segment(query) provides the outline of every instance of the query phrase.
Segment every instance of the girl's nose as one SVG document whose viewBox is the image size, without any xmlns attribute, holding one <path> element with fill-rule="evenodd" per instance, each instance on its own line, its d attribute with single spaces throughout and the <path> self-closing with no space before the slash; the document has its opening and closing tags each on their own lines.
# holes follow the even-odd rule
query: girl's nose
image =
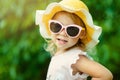
<svg viewBox="0 0 120 80">
<path fill-rule="evenodd" d="M 64 28 L 59 34 L 63 36 L 67 36 Z"/>
</svg>

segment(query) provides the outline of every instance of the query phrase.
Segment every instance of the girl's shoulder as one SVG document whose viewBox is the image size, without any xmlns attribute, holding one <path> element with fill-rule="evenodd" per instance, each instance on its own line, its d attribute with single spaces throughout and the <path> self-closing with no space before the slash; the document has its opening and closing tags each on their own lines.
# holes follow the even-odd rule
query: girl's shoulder
<svg viewBox="0 0 120 80">
<path fill-rule="evenodd" d="M 83 57 L 80 56 L 84 56 L 89 59 L 93 59 L 89 56 L 88 56 L 87 52 L 86 52 L 82 50 L 78 47 L 74 47 L 76 48 L 73 48 L 67 52 L 67 55 L 69 55 L 69 59 L 70 58 L 68 63 L 70 66 L 69 70 L 70 70 L 72 76 L 76 77 L 77 79 L 77 77 L 81 78 L 85 78 L 89 75 L 84 73 L 84 71 L 82 74 L 78 74 L 81 72 L 77 72 L 74 76 L 73 73 L 74 75 L 73 71 L 74 73 L 74 68 L 71 66 L 77 63 L 77 61 L 81 60 L 79 59 Z"/>
</svg>

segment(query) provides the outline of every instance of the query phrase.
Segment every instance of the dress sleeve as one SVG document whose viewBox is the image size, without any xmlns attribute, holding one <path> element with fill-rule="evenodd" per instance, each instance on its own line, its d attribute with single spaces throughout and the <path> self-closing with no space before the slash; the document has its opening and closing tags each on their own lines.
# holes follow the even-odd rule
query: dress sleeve
<svg viewBox="0 0 120 80">
<path fill-rule="evenodd" d="M 71 64 L 69 64 L 69 69 L 71 77 L 75 78 L 73 79 L 77 79 L 80 80 L 78 79 L 82 80 L 86 80 L 86 78 L 90 75 L 83 73 L 81 74 L 77 73 L 74 75 L 72 74 L 73 70 L 71 66 L 71 65 L 76 63 L 76 61 L 80 58 L 79 55 L 83 55 L 89 58 L 87 55 L 87 53 L 80 50 L 76 50 L 76 52 L 75 50 L 73 54 L 71 54 L 72 58 L 70 61 L 71 61 Z"/>
</svg>

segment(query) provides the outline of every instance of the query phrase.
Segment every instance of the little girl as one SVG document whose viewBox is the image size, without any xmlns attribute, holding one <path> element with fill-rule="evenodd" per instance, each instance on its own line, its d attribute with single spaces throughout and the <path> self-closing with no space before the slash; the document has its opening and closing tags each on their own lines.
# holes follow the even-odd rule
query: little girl
<svg viewBox="0 0 120 80">
<path fill-rule="evenodd" d="M 86 51 L 91 48 L 95 46 L 99 41 L 98 40 L 99 35 L 100 37 L 101 32 L 101 28 L 93 24 L 92 18 L 89 12 L 87 7 L 82 1 L 78 0 L 62 0 L 61 2 L 57 3 L 51 3 L 47 8 L 45 11 L 37 11 L 36 18 L 36 24 L 39 24 L 40 26 L 40 32 L 43 37 L 47 40 L 50 39 L 47 50 L 52 54 L 52 56 L 48 71 L 46 80 L 87 80 L 87 76 L 91 76 L 92 80 L 112 80 L 113 77 L 112 76 L 111 72 L 106 68 L 100 64 L 96 62 L 90 57 L 88 55 Z"/>
</svg>

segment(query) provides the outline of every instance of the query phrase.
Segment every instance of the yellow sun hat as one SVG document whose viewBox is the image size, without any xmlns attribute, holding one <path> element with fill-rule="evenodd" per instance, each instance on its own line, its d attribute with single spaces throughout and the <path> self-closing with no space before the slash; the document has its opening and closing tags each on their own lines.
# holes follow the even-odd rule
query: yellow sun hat
<svg viewBox="0 0 120 80">
<path fill-rule="evenodd" d="M 60 11 L 65 11 L 76 14 L 78 16 L 82 19 L 86 27 L 87 31 L 87 35 L 85 39 L 81 41 L 85 44 L 87 50 L 88 49 L 93 48 L 99 41 L 98 39 L 102 31 L 101 27 L 94 25 L 93 22 L 91 15 L 89 12 L 89 11 L 86 5 L 80 0 L 63 0 L 59 2 L 60 3 L 54 2 L 52 3 L 47 6 L 46 10 L 37 10 L 36 13 L 36 25 L 39 25 L 40 27 L 40 33 L 43 38 L 47 38 L 51 39 L 51 31 L 50 33 L 48 23 L 55 14 Z"/>
</svg>

